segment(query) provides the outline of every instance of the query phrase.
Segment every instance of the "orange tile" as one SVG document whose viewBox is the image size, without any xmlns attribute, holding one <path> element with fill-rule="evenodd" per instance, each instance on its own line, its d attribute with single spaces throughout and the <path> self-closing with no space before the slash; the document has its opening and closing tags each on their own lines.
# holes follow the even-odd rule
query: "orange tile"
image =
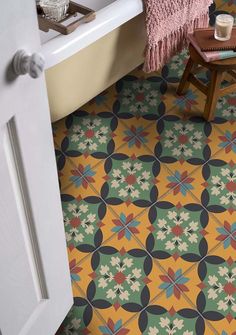
<svg viewBox="0 0 236 335">
<path fill-rule="evenodd" d="M 125 138 L 127 129 L 123 123 L 115 117 L 115 115 L 111 112 L 95 114 L 88 114 L 88 112 L 81 111 L 81 114 L 76 115 L 72 114 L 71 117 L 72 119 L 70 123 L 65 122 L 63 132 L 55 132 L 59 135 L 55 139 L 56 145 L 65 156 L 70 158 L 75 165 L 83 164 L 84 160 L 93 167 L 99 163 L 101 159 L 104 159 L 113 153 L 124 144 L 123 138 Z"/>
<path fill-rule="evenodd" d="M 57 159 L 58 179 L 59 177 L 60 186 L 62 190 L 72 183 L 71 178 L 73 174 L 72 173 L 76 168 L 75 166 L 69 157 L 67 157 L 60 151 L 56 149 Z M 79 172 L 77 177 L 79 178 L 82 176 Z"/>
<path fill-rule="evenodd" d="M 168 114 L 151 127 L 147 128 L 148 135 L 146 144 L 161 162 L 165 163 L 173 172 L 177 171 L 181 172 L 188 171 L 189 175 L 191 173 L 215 155 L 222 148 L 220 144 L 222 141 L 221 137 L 222 135 L 215 127 L 210 124 L 205 122 L 201 119 L 189 120 L 183 120 L 177 116 Z"/>
<path fill-rule="evenodd" d="M 158 286 L 162 282 L 157 279 L 161 271 L 153 261 L 146 251 L 141 247 L 133 237 L 129 240 L 124 240 L 122 244 L 114 237 L 79 264 L 81 269 L 79 273 L 79 278 L 76 282 L 79 288 L 85 295 L 92 305 L 97 310 L 104 320 L 108 320 L 110 316 L 115 320 L 121 317 L 123 324 L 127 321 L 158 295 L 161 291 Z"/>
<path fill-rule="evenodd" d="M 234 249 L 229 245 L 226 249 L 222 243 L 219 247 L 214 250 L 199 263 L 197 267 L 193 268 L 186 276 L 189 278 L 191 285 L 191 290 L 185 292 L 186 296 L 196 305 L 203 315 L 220 334 L 234 329 L 235 320 L 234 295 L 235 281 L 234 276 L 236 260 Z"/>
<path fill-rule="evenodd" d="M 74 297 L 75 295 L 74 303 L 72 307 L 56 334 L 57 335 L 67 334 L 71 333 L 82 334 L 97 334 L 102 332 L 100 331 L 104 331 L 108 328 L 105 323 L 94 309 L 92 309 L 87 300 L 82 296 L 78 293 L 78 289 L 74 283 Z"/>
<path fill-rule="evenodd" d="M 60 145 L 62 141 L 66 134 L 67 130 L 65 123 L 65 118 L 62 119 L 52 124 L 52 126 L 54 142 L 60 147 Z"/>
<path fill-rule="evenodd" d="M 143 211 L 143 209 L 149 207 L 159 198 L 165 194 L 169 190 L 171 186 L 168 180 L 171 174 L 156 158 L 147 151 L 145 151 L 145 147 L 138 149 L 135 155 L 127 146 L 122 148 L 122 151 L 112 155 L 101 164 L 94 169 L 96 182 L 92 185 L 98 194 L 99 193 L 106 203 L 111 206 L 116 212 L 116 206 L 123 204 L 130 208 L 130 204 L 140 208 L 139 212 Z M 138 214 L 135 209 L 134 215 Z M 164 179 L 167 183 L 162 183 Z"/>
<path fill-rule="evenodd" d="M 224 0 L 222 1 L 218 0 L 217 3 L 217 4 L 220 8 L 219 7 L 220 11 L 226 11 L 224 12 L 228 13 L 232 15 L 235 15 L 236 11 L 236 5 L 234 1 L 228 0 Z"/>
<path fill-rule="evenodd" d="M 201 317 L 193 306 L 184 299 L 177 300 L 174 296 L 167 298 L 162 294 L 144 310 L 128 323 L 124 325 L 125 328 L 138 335 L 161 334 L 167 334 L 174 331 L 177 335 L 177 332 L 189 334 L 195 334 L 196 330 L 201 334 L 210 335 L 217 334 L 217 331 L 205 320 Z"/>
<path fill-rule="evenodd" d="M 221 226 L 212 215 L 210 215 L 202 205 L 196 203 L 195 199 L 189 196 L 181 202 L 177 199 L 172 200 L 170 192 L 149 209 L 134 219 L 140 224 L 137 227 L 139 232 L 136 236 L 154 258 L 158 260 L 161 266 L 166 269 L 169 267 L 169 259 L 178 266 L 180 257 L 188 262 L 187 268 L 189 268 L 203 257 L 219 243 L 218 238 L 217 228 Z M 189 258 L 190 254 L 196 256 Z"/>
<path fill-rule="evenodd" d="M 194 179 L 198 181 L 198 186 L 191 191 L 201 202 L 210 212 L 218 214 L 218 213 L 229 212 L 230 214 L 234 213 L 236 209 L 235 202 L 235 170 L 236 154 L 231 150 L 226 153 L 225 150 L 221 150 L 215 157 L 209 161 L 200 169 L 195 172 L 192 176 Z"/>
<path fill-rule="evenodd" d="M 103 199 L 88 186 L 86 189 L 81 185 L 78 189 L 71 185 L 61 195 L 65 229 L 68 251 L 69 261 L 75 260 L 76 264 L 81 262 L 82 260 L 99 247 L 113 235 L 118 232 L 115 229 L 116 226 L 114 222 L 117 222 L 117 215 L 103 200 Z M 121 222 L 122 228 L 124 227 Z"/>
</svg>

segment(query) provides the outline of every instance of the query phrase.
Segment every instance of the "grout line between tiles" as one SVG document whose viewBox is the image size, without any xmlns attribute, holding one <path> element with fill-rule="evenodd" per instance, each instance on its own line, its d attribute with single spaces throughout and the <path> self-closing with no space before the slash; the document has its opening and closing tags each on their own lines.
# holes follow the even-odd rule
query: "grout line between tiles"
<svg viewBox="0 0 236 335">
<path fill-rule="evenodd" d="M 148 308 L 148 306 L 149 306 L 153 303 L 159 298 L 163 295 L 165 294 L 165 290 L 163 290 L 158 294 L 154 297 L 154 298 L 149 301 L 148 305 L 142 308 L 139 312 L 137 312 L 128 320 L 124 323 L 124 326 L 128 326 L 129 323 L 138 318 L 138 314 L 139 315 Z M 112 334 L 115 335 L 119 333 L 119 329 L 114 333 Z M 169 285 L 169 287 L 171 286 L 173 285 Z"/>
<path fill-rule="evenodd" d="M 81 289 L 77 283 L 78 282 L 73 281 L 73 283 L 76 287 L 78 291 L 82 294 L 82 296 L 88 303 L 92 309 L 95 314 L 96 312 L 97 317 L 101 320 L 104 326 L 106 326 L 109 330 L 109 327 L 108 327 L 106 322 L 102 316 L 99 312 L 96 307 L 93 306 L 87 297 L 87 294 L 84 293 L 82 289 Z"/>
<path fill-rule="evenodd" d="M 209 212 L 207 208 L 202 204 L 201 199 L 200 199 L 192 193 L 192 191 L 187 189 L 184 184 L 182 184 L 186 178 L 181 182 L 181 183 L 183 187 L 188 191 L 186 192 L 189 192 L 193 198 L 193 199 L 197 200 L 197 201 L 207 212 L 213 219 L 214 217 L 214 221 L 216 221 L 221 227 L 225 227 L 224 226 L 217 218 L 214 214 L 213 212 Z M 207 164 L 212 160 L 210 159 L 202 165 L 201 164 L 201 168 Z M 217 152 L 217 156 L 221 151 L 223 151 L 225 150 L 225 148 L 221 149 Z M 230 233 L 226 228 L 226 230 L 231 236 L 231 231 Z M 216 156 L 216 154 L 214 155 L 212 156 L 214 157 Z M 231 145 L 232 141 L 231 143 L 227 146 Z M 189 176 L 193 174 L 191 172 L 191 174 Z M 195 171 L 196 173 L 196 170 Z M 235 239 L 236 241 L 236 238 Z"/>
</svg>

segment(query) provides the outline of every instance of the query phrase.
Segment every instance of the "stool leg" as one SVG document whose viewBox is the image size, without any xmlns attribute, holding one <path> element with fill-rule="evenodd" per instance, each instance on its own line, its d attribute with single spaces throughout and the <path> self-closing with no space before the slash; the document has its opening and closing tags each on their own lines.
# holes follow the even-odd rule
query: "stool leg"
<svg viewBox="0 0 236 335">
<path fill-rule="evenodd" d="M 194 65 L 194 63 L 190 56 L 185 69 L 180 82 L 177 90 L 177 94 L 180 95 L 184 94 L 187 90 L 190 84 L 190 82 L 188 80 L 189 74 L 190 74 L 192 69 Z"/>
<path fill-rule="evenodd" d="M 204 112 L 203 117 L 208 121 L 212 121 L 214 118 L 214 114 L 216 107 L 217 102 L 219 95 L 220 87 L 222 80 L 223 73 L 216 70 L 213 70 L 211 73 L 211 81 L 208 88 L 207 98 Z"/>
</svg>

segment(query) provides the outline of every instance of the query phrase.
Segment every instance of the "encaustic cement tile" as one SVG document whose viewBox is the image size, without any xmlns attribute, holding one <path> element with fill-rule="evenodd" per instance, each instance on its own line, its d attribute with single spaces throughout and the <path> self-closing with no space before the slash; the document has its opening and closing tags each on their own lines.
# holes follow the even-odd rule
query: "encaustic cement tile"
<svg viewBox="0 0 236 335">
<path fill-rule="evenodd" d="M 208 210 L 217 216 L 218 213 L 228 213 L 232 216 L 235 212 L 236 208 L 236 185 L 235 181 L 236 177 L 236 154 L 231 150 L 227 153 L 223 150 L 214 157 L 214 158 L 210 160 L 200 169 L 193 174 L 193 178 L 198 181 L 198 188 L 191 190 L 191 191 L 201 202 Z"/>
<path fill-rule="evenodd" d="M 228 132 L 232 134 L 235 132 L 236 112 L 236 94 L 234 93 L 229 95 L 222 97 L 219 98 L 217 103 L 215 115 L 214 123 L 218 129 L 223 133 L 221 134 L 225 134 Z"/>
<path fill-rule="evenodd" d="M 195 199 L 190 196 L 182 202 L 177 199 L 172 200 L 172 195 L 168 194 L 135 220 L 142 224 L 142 230 L 138 227 L 140 232 L 136 236 L 141 242 L 152 256 L 167 271 L 171 265 L 176 272 L 182 263 L 183 266 L 182 274 L 196 263 L 200 261 L 203 257 L 219 243 L 217 228 L 221 227 L 202 205 L 195 202 Z"/>
<path fill-rule="evenodd" d="M 61 190 L 62 189 L 63 189 L 69 185 L 71 184 L 70 176 L 72 175 L 71 171 L 75 168 L 70 158 L 66 157 L 64 153 L 61 150 L 61 149 L 56 146 L 55 148 L 56 162 L 57 164 L 58 178 Z"/>
<path fill-rule="evenodd" d="M 84 297 L 80 295 L 77 288 L 73 284 L 74 288 L 73 290 L 74 292 L 74 302 L 72 307 L 56 334 L 57 335 L 80 334 L 86 335 L 89 334 L 101 334 L 99 335 L 105 334 L 112 335 L 112 334 L 103 321 L 98 315 L 98 314 L 91 306 L 88 301 Z"/>
<path fill-rule="evenodd" d="M 80 264 L 81 269 L 79 275 L 80 278 L 75 282 L 79 288 L 84 294 L 92 306 L 97 309 L 102 318 L 107 321 L 110 317 L 116 323 L 120 320 L 122 320 L 120 327 L 137 313 L 147 306 L 149 302 L 155 298 L 162 290 L 158 287 L 161 285 L 160 274 L 164 275 L 159 268 L 153 261 L 149 254 L 131 237 L 129 241 L 125 240 L 122 244 L 114 238 L 113 238 L 103 245 L 87 258 Z"/>
<path fill-rule="evenodd" d="M 79 188 L 82 185 L 83 188 L 87 189 L 89 184 L 93 185 L 95 182 L 94 176 L 95 174 L 95 168 L 103 161 L 95 159 L 91 156 L 76 158 L 72 158 L 67 156 L 60 150 L 56 148 L 55 153 L 56 151 L 56 156 L 58 172 L 58 176 L 61 190 L 63 191 L 73 184 L 75 188 Z"/>
<path fill-rule="evenodd" d="M 111 206 L 116 212 L 116 206 L 123 204 L 128 207 L 132 205 L 136 207 L 135 216 L 150 206 L 166 193 L 173 187 L 178 184 L 178 180 L 174 178 L 170 172 L 157 160 L 155 156 L 149 154 L 145 149 L 141 148 L 137 150 L 137 155 L 135 154 L 129 155 L 134 151 L 127 147 L 122 149 L 122 152 L 118 152 L 112 155 L 96 168 L 94 177 L 97 183 L 93 184 L 97 191 L 107 204 Z M 139 153 L 143 150 L 143 154 Z"/>
<path fill-rule="evenodd" d="M 143 119 L 139 119 L 129 118 L 131 119 L 121 120 L 118 122 L 122 122 L 126 128 L 122 137 L 122 140 L 125 144 L 126 142 L 130 144 L 132 144 L 133 143 L 129 140 L 135 136 L 140 138 L 140 142 L 142 143 L 146 143 L 146 135 L 147 137 L 146 129 L 148 129 L 153 123 L 153 121 L 148 121 Z M 138 145 L 137 148 L 139 147 Z"/>
<path fill-rule="evenodd" d="M 223 10 L 232 15 L 234 15 L 236 12 L 236 4 L 234 0 L 220 0 L 222 1 L 218 1 L 217 4 L 219 3 L 219 9 L 222 10 Z M 220 4 L 221 2 L 221 6 Z"/>
<path fill-rule="evenodd" d="M 89 113 L 96 113 L 110 112 L 112 111 L 113 97 L 112 95 L 113 85 L 112 86 L 108 88 L 102 92 L 92 99 L 78 110 L 81 110 L 86 111 Z"/>
<path fill-rule="evenodd" d="M 214 0 L 214 3 L 216 8 L 220 8 L 222 6 L 226 3 L 228 2 L 231 3 L 229 2 L 233 3 L 233 1 L 229 0 Z"/>
<path fill-rule="evenodd" d="M 201 335 L 209 335 L 218 334 L 214 328 L 208 323 L 188 301 L 183 298 L 178 299 L 173 295 L 166 297 L 164 291 L 163 293 L 127 324 L 124 326 L 131 334 L 144 335 L 174 334 L 179 335 L 192 335 L 196 334 Z"/>
<path fill-rule="evenodd" d="M 57 144 L 62 142 L 63 138 L 67 135 L 73 130 L 72 126 L 75 125 L 77 129 L 78 127 L 78 121 L 82 122 L 81 118 L 85 119 L 85 118 L 90 116 L 91 120 L 95 120 L 95 118 L 101 116 L 102 120 L 106 114 L 107 118 L 109 118 L 110 113 L 111 115 L 111 110 L 108 108 L 103 104 L 97 104 L 93 101 L 91 101 L 85 105 L 81 108 L 75 111 L 64 118 L 54 123 L 53 124 L 53 129 L 54 139 Z"/>
<path fill-rule="evenodd" d="M 124 234 L 129 239 L 129 231 L 123 233 L 124 227 L 123 223 L 119 226 L 115 224 L 118 220 L 117 216 L 110 209 L 102 199 L 91 192 L 87 197 L 84 193 L 83 199 L 81 196 L 75 197 L 70 193 L 72 193 L 69 188 L 67 193 L 61 195 L 65 229 L 66 241 L 67 243 L 69 260 L 76 264 L 80 263 L 85 257 L 98 248 L 114 234 L 119 231 L 120 235 Z M 139 230 L 136 227 L 136 220 L 130 223 L 133 228 L 134 233 Z"/>
<path fill-rule="evenodd" d="M 147 133 L 145 145 L 154 153 L 158 160 L 167 165 L 170 170 L 182 173 L 187 170 L 189 174 L 210 159 L 215 153 L 221 149 L 220 144 L 223 140 L 219 137 L 223 135 L 213 127 L 210 123 L 206 122 L 201 118 L 191 118 L 186 121 L 175 115 L 168 114 L 161 119 L 156 123 L 156 130 L 155 126 L 146 130 Z"/>
<path fill-rule="evenodd" d="M 168 109 L 168 114 L 176 115 L 185 119 L 197 114 L 197 115 L 202 116 L 203 114 L 204 109 L 205 105 L 205 100 L 206 100 L 205 96 L 192 85 L 191 84 L 188 90 L 185 94 L 181 95 L 179 95 L 175 94 L 175 98 L 173 101 L 173 108 L 169 110 Z"/>
<path fill-rule="evenodd" d="M 143 74 L 141 76 L 134 72 L 126 76 L 117 82 L 114 86 L 113 97 L 114 95 L 113 113 L 119 118 L 125 121 L 126 120 L 134 118 L 137 120 L 141 118 L 142 119 L 150 122 L 151 121 L 157 120 L 168 110 L 174 105 L 173 99 L 176 89 L 173 85 L 172 81 L 175 82 L 179 79 L 173 77 L 173 78 L 168 75 L 168 67 L 164 67 L 161 73 L 156 73 L 152 76 Z"/>
<path fill-rule="evenodd" d="M 145 144 L 147 143 L 147 136 L 149 135 L 148 128 L 144 128 L 143 126 L 137 126 L 135 122 L 132 122 L 129 128 L 126 129 L 122 138 L 122 142 L 127 145 L 121 147 L 120 149 L 115 152 L 118 153 L 124 153 L 132 157 L 136 156 L 136 157 L 149 154 L 149 150 L 147 148 Z"/>
<path fill-rule="evenodd" d="M 183 69 L 185 56 L 183 51 L 183 55 L 174 57 L 170 64 L 163 67 L 163 69 L 153 75 L 147 75 L 134 72 L 123 78 L 114 85 L 114 97 L 113 112 L 121 119 L 126 120 L 134 118 L 138 119 L 142 118 L 143 120 L 152 121 L 157 120 L 167 112 L 173 109 L 182 113 L 189 112 L 197 106 L 198 109 L 202 109 L 204 99 L 202 99 L 201 93 L 195 92 L 196 90 L 191 84 L 190 88 L 184 96 L 179 96 L 176 94 L 177 84 L 179 83 L 180 75 L 183 70 L 177 70 L 177 68 L 181 62 Z"/>
<path fill-rule="evenodd" d="M 54 142 L 59 145 L 64 137 L 65 135 L 66 128 L 65 123 L 65 118 L 62 119 L 52 124 L 52 129 Z"/>
<path fill-rule="evenodd" d="M 230 245 L 235 251 L 236 249 L 236 243 L 233 241 L 236 240 L 236 219 L 235 215 L 231 215 L 227 212 L 222 212 L 224 213 L 220 213 L 214 214 L 214 218 L 219 225 L 220 226 L 218 230 L 217 230 L 219 234 L 218 235 L 217 240 L 222 241 L 226 250 Z M 228 240 L 227 237 L 231 237 Z"/>
<path fill-rule="evenodd" d="M 67 178 L 65 185 L 67 185 L 65 187 L 61 187 L 61 192 L 65 193 L 66 190 L 69 189 L 75 197 L 88 193 L 93 190 L 92 186 L 95 182 L 95 171 L 93 167 L 92 169 L 90 164 L 89 163 L 88 165 L 86 161 L 82 163 L 84 164 L 80 164 L 76 167 L 77 166 L 70 166 L 70 170 L 69 171 L 65 176 L 65 178 Z"/>
<path fill-rule="evenodd" d="M 186 275 L 191 283 L 191 291 L 185 291 L 184 293 L 195 305 L 204 318 L 210 322 L 215 329 L 217 329 L 220 334 L 231 334 L 236 326 L 236 306 L 235 302 L 236 296 L 236 259 L 234 250 L 226 240 L 222 244 L 208 255 L 192 270 Z M 229 247 L 225 248 L 225 244 L 229 245 Z"/>
<path fill-rule="evenodd" d="M 232 124 L 234 124 L 236 121 L 236 93 L 232 93 L 230 94 L 219 98 L 217 102 L 215 116 L 214 123 L 218 124 L 222 124 L 228 122 Z"/>
<path fill-rule="evenodd" d="M 60 139 L 55 137 L 55 141 L 61 152 L 72 161 L 75 166 L 77 166 L 86 160 L 92 167 L 99 163 L 99 160 L 106 158 L 125 143 L 122 140 L 125 136 L 126 127 L 110 112 L 101 112 L 97 114 L 90 114 L 86 111 L 81 110 L 74 113 L 67 117 L 64 126 L 63 136 Z"/>
<path fill-rule="evenodd" d="M 174 56 L 166 66 L 168 67 L 168 72 L 169 76 L 173 78 L 173 77 L 178 79 L 178 81 L 173 85 L 179 85 L 179 82 L 182 77 L 184 70 L 187 64 L 187 62 L 189 58 L 189 53 L 187 48 L 186 48 L 178 54 Z M 208 77 L 206 74 L 206 70 L 205 72 L 203 68 L 203 71 L 197 74 L 196 76 L 200 79 L 205 82 L 207 82 Z M 190 84 L 190 88 L 192 88 L 195 86 L 191 85 Z"/>
</svg>

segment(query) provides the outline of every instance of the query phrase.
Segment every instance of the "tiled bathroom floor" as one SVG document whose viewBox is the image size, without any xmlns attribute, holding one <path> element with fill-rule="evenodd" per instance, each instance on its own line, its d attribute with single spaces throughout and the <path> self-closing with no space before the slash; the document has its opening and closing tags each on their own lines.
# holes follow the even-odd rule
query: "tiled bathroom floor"
<svg viewBox="0 0 236 335">
<path fill-rule="evenodd" d="M 236 94 L 224 97 L 218 101 L 215 122 L 207 123 L 201 117 L 205 99 L 198 91 L 190 89 L 185 97 L 178 97 L 175 92 L 188 56 L 184 51 L 158 73 L 146 75 L 140 68 L 135 70 L 79 110 L 53 125 L 62 202 L 74 300 L 74 305 L 59 330 L 57 335 L 124 335 L 128 334 L 163 335 L 217 334 L 224 335 L 236 335 Z M 234 12 L 236 5 L 235 0 L 229 1 L 217 1 L 218 11 Z M 215 16 L 216 6 L 212 6 L 211 19 Z M 208 80 L 205 74 L 201 80 Z"/>
</svg>

